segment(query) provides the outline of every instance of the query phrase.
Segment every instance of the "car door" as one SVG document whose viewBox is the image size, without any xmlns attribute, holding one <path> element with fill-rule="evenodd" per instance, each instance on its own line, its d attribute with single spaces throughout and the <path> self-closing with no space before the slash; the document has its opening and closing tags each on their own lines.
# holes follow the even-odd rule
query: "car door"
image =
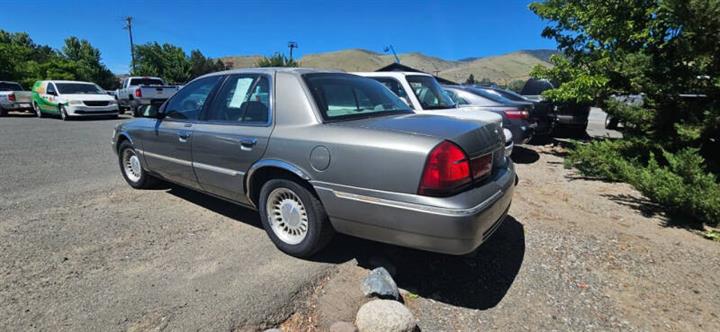
<svg viewBox="0 0 720 332">
<path fill-rule="evenodd" d="M 167 179 L 185 186 L 195 188 L 199 187 L 196 177 L 192 168 L 191 146 L 193 138 L 193 127 L 208 99 L 224 76 L 214 75 L 195 80 L 181 90 L 165 104 L 161 111 L 163 116 L 155 121 L 153 130 L 146 131 L 142 140 L 142 145 L 145 159 L 149 169 Z"/>
<path fill-rule="evenodd" d="M 192 148 L 194 170 L 203 189 L 219 196 L 244 203 L 248 202 L 244 190 L 244 176 L 252 164 L 263 157 L 272 130 L 271 91 L 271 76 L 263 74 L 243 74 L 229 75 L 204 112 L 202 120 L 194 126 Z"/>
<path fill-rule="evenodd" d="M 44 91 L 39 95 L 40 99 L 38 106 L 41 110 L 46 111 L 53 112 L 59 114 L 58 100 L 59 92 L 53 82 L 47 82 Z"/>
</svg>

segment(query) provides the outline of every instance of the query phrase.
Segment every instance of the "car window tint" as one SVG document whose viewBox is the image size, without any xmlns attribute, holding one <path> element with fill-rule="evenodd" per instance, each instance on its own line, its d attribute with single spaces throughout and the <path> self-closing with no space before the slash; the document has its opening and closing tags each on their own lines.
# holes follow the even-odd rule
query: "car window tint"
<svg viewBox="0 0 720 332">
<path fill-rule="evenodd" d="M 46 94 L 47 92 L 47 94 L 56 93 L 56 91 L 54 85 L 52 83 L 48 83 L 47 86 Z"/>
<path fill-rule="evenodd" d="M 383 84 L 384 85 L 394 93 L 398 96 L 403 97 L 407 97 L 407 95 L 401 84 L 398 80 L 392 78 L 378 77 L 370 77 L 373 79 Z"/>
<path fill-rule="evenodd" d="M 0 82 L 0 91 L 23 91 L 23 89 L 20 85 L 16 83 L 6 82 Z"/>
<path fill-rule="evenodd" d="M 398 113 L 410 113 L 408 106 L 395 95 L 375 80 L 346 74 L 305 74 L 304 78 L 324 119 L 329 120 L 337 120 L 364 117 L 379 116 Z"/>
<path fill-rule="evenodd" d="M 163 81 L 159 79 L 147 78 L 134 78 L 130 80 L 130 86 L 151 85 L 163 85 Z"/>
<path fill-rule="evenodd" d="M 250 74 L 232 75 L 227 81 L 226 81 L 214 100 L 210 108 L 206 120 L 236 123 L 263 124 L 269 121 L 270 104 L 269 103 L 269 80 L 266 76 Z"/>
<path fill-rule="evenodd" d="M 429 110 L 436 109 L 445 109 L 454 107 L 454 103 L 440 86 L 434 78 L 430 76 L 413 75 L 406 77 L 410 86 L 420 103 L 423 109 Z"/>
<path fill-rule="evenodd" d="M 204 105 L 206 100 L 211 92 L 222 76 L 218 75 L 214 75 L 208 77 L 202 78 L 192 82 L 178 91 L 168 103 L 165 109 L 166 118 L 184 120 L 196 120 Z"/>
</svg>

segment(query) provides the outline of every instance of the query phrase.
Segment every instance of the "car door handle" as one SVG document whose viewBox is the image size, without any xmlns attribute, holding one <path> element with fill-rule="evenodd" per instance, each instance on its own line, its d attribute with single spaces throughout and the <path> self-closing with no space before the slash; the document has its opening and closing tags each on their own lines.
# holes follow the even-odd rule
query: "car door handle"
<svg viewBox="0 0 720 332">
<path fill-rule="evenodd" d="M 252 149 L 252 147 L 257 144 L 257 139 L 255 138 L 243 138 L 239 140 L 240 144 L 242 150 L 247 151 L 253 150 Z"/>
<path fill-rule="evenodd" d="M 191 136 L 191 132 L 187 131 L 178 131 L 177 133 L 179 141 L 185 143 L 183 142 L 187 142 L 187 139 Z"/>
</svg>

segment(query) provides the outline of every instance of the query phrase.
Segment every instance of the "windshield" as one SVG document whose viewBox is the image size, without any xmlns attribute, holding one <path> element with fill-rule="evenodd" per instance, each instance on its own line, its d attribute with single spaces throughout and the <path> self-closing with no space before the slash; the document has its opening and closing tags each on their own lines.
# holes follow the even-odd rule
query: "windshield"
<svg viewBox="0 0 720 332">
<path fill-rule="evenodd" d="M 506 98 L 514 101 L 527 102 L 529 101 L 523 97 L 515 92 L 513 91 L 498 89 L 490 89 L 490 91 L 492 91 Z"/>
<path fill-rule="evenodd" d="M 455 108 L 455 104 L 432 76 L 411 75 L 406 77 L 415 95 L 418 99 L 423 109 L 427 110 Z"/>
<path fill-rule="evenodd" d="M 57 90 L 61 94 L 104 94 L 101 90 L 97 85 L 85 83 L 56 83 Z"/>
<path fill-rule="evenodd" d="M 317 106 L 325 120 L 345 120 L 394 114 L 413 113 L 406 104 L 380 83 L 373 80 L 353 75 L 345 74 L 324 73 L 320 74 L 307 74 L 303 76 L 312 94 Z"/>
<path fill-rule="evenodd" d="M 130 80 L 130 86 L 149 85 L 164 85 L 164 83 L 161 79 L 155 78 L 134 78 Z"/>
<path fill-rule="evenodd" d="M 16 83 L 6 82 L 0 82 L 0 91 L 23 91 L 23 89 L 20 85 Z"/>
</svg>

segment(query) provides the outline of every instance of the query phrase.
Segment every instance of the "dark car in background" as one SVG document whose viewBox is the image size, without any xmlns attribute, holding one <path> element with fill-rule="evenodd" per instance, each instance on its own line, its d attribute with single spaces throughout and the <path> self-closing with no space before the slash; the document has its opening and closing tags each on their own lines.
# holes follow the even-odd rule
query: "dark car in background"
<svg viewBox="0 0 720 332">
<path fill-rule="evenodd" d="M 473 86 L 447 85 L 442 87 L 460 108 L 472 107 L 474 109 L 480 109 L 492 112 L 501 115 L 503 119 L 503 127 L 511 131 L 514 144 L 525 144 L 533 138 L 535 127 L 538 125 L 530 120 L 530 114 L 533 109 L 533 103 L 513 101 L 498 94 L 488 92 L 481 88 Z"/>
<path fill-rule="evenodd" d="M 535 136 L 546 136 L 551 134 L 556 122 L 556 116 L 553 104 L 548 101 L 538 100 L 531 100 L 513 91 L 502 89 L 497 87 L 483 86 L 477 86 L 477 87 L 486 91 L 489 93 L 496 94 L 513 101 L 520 102 L 528 102 L 533 103 L 534 107 L 530 113 L 530 122 L 538 123 L 535 129 Z"/>
<path fill-rule="evenodd" d="M 538 103 L 546 102 L 547 105 L 552 105 L 555 111 L 556 122 L 555 125 L 557 129 L 567 129 L 584 133 L 587 129 L 589 113 L 591 106 L 590 104 L 566 103 L 548 103 L 542 98 L 542 93 L 547 90 L 554 89 L 556 85 L 547 80 L 530 78 L 525 84 L 520 94 L 527 99 Z"/>
</svg>

